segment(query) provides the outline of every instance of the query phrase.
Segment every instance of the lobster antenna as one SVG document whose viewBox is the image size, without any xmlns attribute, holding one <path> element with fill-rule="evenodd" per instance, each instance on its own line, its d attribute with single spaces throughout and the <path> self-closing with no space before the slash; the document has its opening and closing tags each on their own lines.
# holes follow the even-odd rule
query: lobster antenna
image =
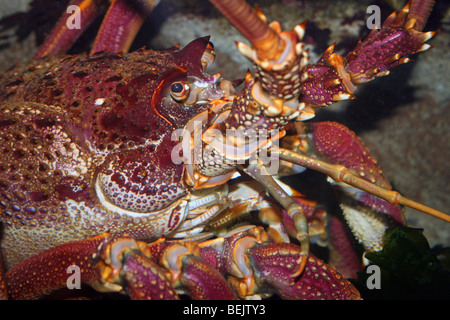
<svg viewBox="0 0 450 320">
<path fill-rule="evenodd" d="M 285 47 L 285 42 L 281 38 L 276 31 L 271 28 L 258 14 L 256 10 L 254 9 L 243 0 L 209 0 L 228 20 L 252 45 L 256 51 L 257 55 L 260 60 L 277 60 Z"/>
</svg>

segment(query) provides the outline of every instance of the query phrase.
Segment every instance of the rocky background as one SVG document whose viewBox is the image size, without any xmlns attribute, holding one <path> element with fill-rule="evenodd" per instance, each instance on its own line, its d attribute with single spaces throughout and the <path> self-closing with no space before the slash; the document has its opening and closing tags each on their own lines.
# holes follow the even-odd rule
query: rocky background
<svg viewBox="0 0 450 320">
<path fill-rule="evenodd" d="M 335 120 L 345 124 L 357 133 L 367 145 L 396 190 L 410 198 L 446 212 L 450 212 L 450 49 L 450 16 L 449 5 L 444 1 L 438 1 L 425 30 L 440 30 L 439 34 L 429 42 L 435 48 L 412 58 L 416 61 L 395 68 L 390 76 L 378 79 L 360 88 L 356 94 L 357 100 L 339 103 L 321 110 L 315 120 Z M 198 37 L 210 35 L 218 56 L 212 73 L 221 71 L 226 79 L 242 78 L 251 66 L 235 49 L 234 41 L 244 40 L 216 11 L 206 0 L 162 0 L 147 21 L 133 45 L 134 49 L 144 46 L 160 49 L 169 47 L 179 43 L 183 46 Z M 377 3 L 382 9 L 384 19 L 393 9 L 386 1 L 352 0 L 323 0 L 319 1 L 279 0 L 260 0 L 247 2 L 257 4 L 270 20 L 279 20 L 284 28 L 292 28 L 295 24 L 308 20 L 308 27 L 305 40 L 311 47 L 312 62 L 316 60 L 329 45 L 336 41 L 336 50 L 342 54 L 352 49 L 358 39 L 369 32 L 366 26 L 366 10 L 369 5 Z M 23 63 L 29 60 L 67 2 L 63 0 L 0 0 L 0 19 L 4 17 L 0 31 L 0 70 L 4 70 L 17 63 Z M 410 226 L 424 228 L 426 236 L 431 244 L 450 245 L 450 225 L 410 209 L 406 209 L 406 215 Z M 86 51 L 94 35 L 97 22 L 78 43 L 73 52 Z"/>
</svg>

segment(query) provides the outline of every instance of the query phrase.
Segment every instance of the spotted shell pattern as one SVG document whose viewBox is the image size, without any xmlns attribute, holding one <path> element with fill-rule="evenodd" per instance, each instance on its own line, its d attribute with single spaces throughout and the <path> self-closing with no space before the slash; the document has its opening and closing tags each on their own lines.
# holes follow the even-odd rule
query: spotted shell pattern
<svg viewBox="0 0 450 320">
<path fill-rule="evenodd" d="M 0 162 L 0 213 L 6 227 L 2 242 L 3 252 L 14 252 L 15 256 L 5 256 L 8 267 L 46 248 L 69 241 L 92 236 L 107 231 L 119 235 L 124 231 L 136 238 L 155 238 L 171 232 L 182 220 L 186 212 L 186 188 L 182 181 L 184 167 L 171 161 L 171 151 L 178 141 L 172 141 L 171 132 L 185 125 L 185 120 L 206 109 L 206 104 L 201 103 L 188 106 L 171 99 L 168 91 L 173 81 L 184 81 L 191 76 L 208 83 L 211 77 L 204 72 L 201 57 L 208 43 L 208 38 L 200 38 L 179 51 L 177 47 L 161 51 L 141 50 L 128 54 L 99 53 L 92 56 L 69 56 L 56 58 L 48 57 L 34 61 L 29 65 L 11 70 L 0 79 L 0 143 L 2 156 Z M 23 230 L 27 230 L 28 238 L 18 239 Z M 14 245 L 16 250 L 6 250 Z"/>
</svg>

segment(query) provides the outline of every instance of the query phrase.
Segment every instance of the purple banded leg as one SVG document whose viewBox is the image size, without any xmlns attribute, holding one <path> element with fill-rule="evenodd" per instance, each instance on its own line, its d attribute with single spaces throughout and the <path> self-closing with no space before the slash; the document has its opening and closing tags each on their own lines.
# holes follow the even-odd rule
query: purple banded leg
<svg viewBox="0 0 450 320">
<path fill-rule="evenodd" d="M 317 206 L 316 202 L 300 197 L 293 197 L 293 200 L 301 206 L 303 210 L 305 216 L 308 222 L 308 229 L 309 237 L 318 241 L 324 240 L 326 237 L 326 224 L 327 214 L 325 210 Z M 295 225 L 293 219 L 287 214 L 286 210 L 283 209 L 282 222 L 290 236 L 295 237 L 296 235 Z"/>
<path fill-rule="evenodd" d="M 119 52 L 127 52 L 129 49 L 136 35 L 146 18 L 152 10 L 159 2 L 159 0 L 114 0 L 111 5 L 107 13 L 96 38 L 92 49 L 91 50 L 91 54 L 101 51 L 116 53 Z"/>
<path fill-rule="evenodd" d="M 80 14 L 79 18 L 80 24 L 80 28 L 76 27 L 68 27 L 70 20 L 74 18 L 74 11 L 65 11 L 58 21 L 53 29 L 44 42 L 39 48 L 33 59 L 41 58 L 47 55 L 54 56 L 66 53 L 72 46 L 79 37 L 89 26 L 95 19 L 101 11 L 100 6 L 96 3 L 99 1 L 89 0 L 71 0 L 68 7 L 71 6 L 77 6 L 80 10 Z"/>
<path fill-rule="evenodd" d="M 271 175 L 269 175 L 261 161 L 259 160 L 255 163 L 250 165 L 243 170 L 257 181 L 264 185 L 269 194 L 286 210 L 287 214 L 292 220 L 295 227 L 297 240 L 299 241 L 304 259 L 301 259 L 300 267 L 298 272 L 301 273 L 304 267 L 305 267 L 306 259 L 309 253 L 310 245 L 308 227 L 308 223 L 302 207 L 289 196 L 276 182 Z"/>
<path fill-rule="evenodd" d="M 144 21 L 153 8 L 159 3 L 159 0 L 113 0 L 104 19 L 93 46 L 91 54 L 100 51 L 105 51 L 114 53 L 127 51 Z M 67 9 L 75 8 L 63 14 L 47 38 L 34 57 L 35 59 L 50 55 L 54 56 L 60 54 L 66 53 L 80 36 L 98 16 L 102 12 L 103 6 L 107 6 L 107 1 L 95 0 L 71 0 Z M 73 22 L 79 21 L 79 27 Z"/>
</svg>

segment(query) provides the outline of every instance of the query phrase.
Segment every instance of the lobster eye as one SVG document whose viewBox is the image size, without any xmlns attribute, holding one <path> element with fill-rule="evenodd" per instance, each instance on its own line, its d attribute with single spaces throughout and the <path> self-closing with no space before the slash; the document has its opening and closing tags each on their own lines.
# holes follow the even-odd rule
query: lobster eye
<svg viewBox="0 0 450 320">
<path fill-rule="evenodd" d="M 189 93 L 189 86 L 180 82 L 176 82 L 172 84 L 170 88 L 170 93 L 173 98 L 174 99 L 178 101 L 184 100 L 188 95 Z"/>
<path fill-rule="evenodd" d="M 180 93 L 184 90 L 184 86 L 179 82 L 175 82 L 177 83 L 172 84 L 171 88 L 172 92 L 176 93 Z"/>
</svg>

